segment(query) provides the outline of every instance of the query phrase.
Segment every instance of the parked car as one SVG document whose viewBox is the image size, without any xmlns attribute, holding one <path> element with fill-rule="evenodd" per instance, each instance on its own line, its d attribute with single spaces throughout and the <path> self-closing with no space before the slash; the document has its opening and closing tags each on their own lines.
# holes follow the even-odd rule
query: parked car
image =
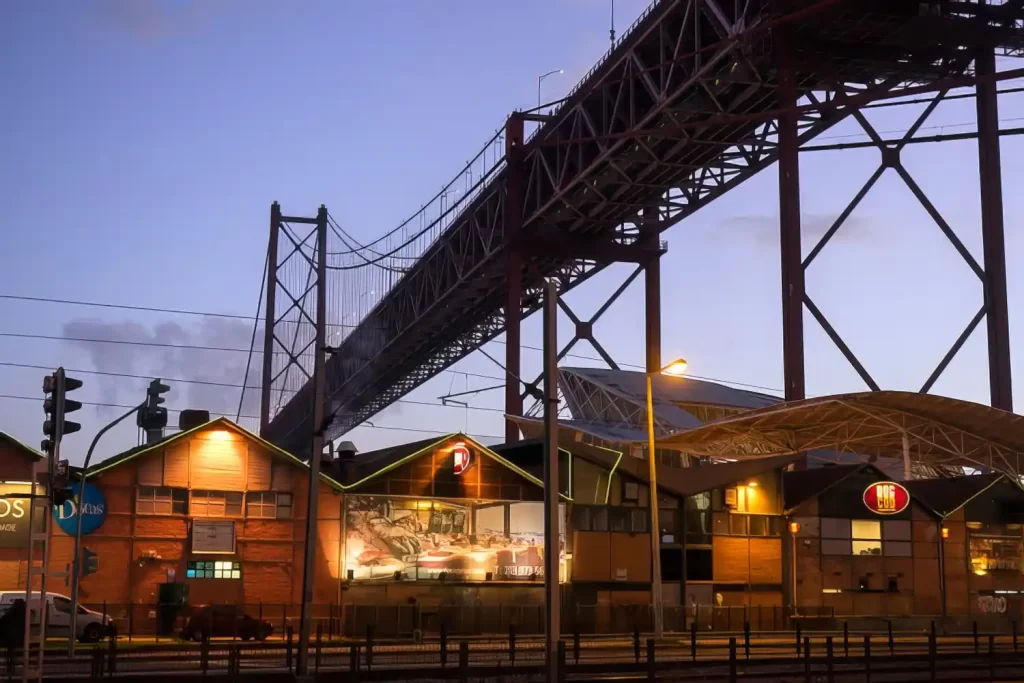
<svg viewBox="0 0 1024 683">
<path fill-rule="evenodd" d="M 82 642 L 97 642 L 114 632 L 112 618 L 79 605 L 76 623 L 76 639 Z M 67 596 L 47 592 L 46 596 L 47 608 L 47 635 L 54 637 L 67 637 L 71 621 L 71 600 Z M 5 611 L 17 600 L 25 600 L 25 591 L 2 591 L 0 595 L 0 611 Z M 39 593 L 33 593 L 28 606 L 32 612 L 32 623 L 39 624 L 38 611 Z"/>
<path fill-rule="evenodd" d="M 211 637 L 237 637 L 243 640 L 264 640 L 272 634 L 273 628 L 269 622 L 254 618 L 244 612 L 240 607 L 232 605 L 202 606 L 193 612 L 181 634 L 183 640 L 200 640 Z"/>
</svg>

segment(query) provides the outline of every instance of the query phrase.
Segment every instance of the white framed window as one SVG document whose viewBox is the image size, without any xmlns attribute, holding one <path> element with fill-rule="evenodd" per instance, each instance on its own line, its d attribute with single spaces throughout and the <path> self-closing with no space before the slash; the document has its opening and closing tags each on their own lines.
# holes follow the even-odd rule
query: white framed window
<svg viewBox="0 0 1024 683">
<path fill-rule="evenodd" d="M 137 488 L 136 499 L 136 514 L 160 515 L 186 514 L 188 510 L 188 490 L 180 488 L 141 486 Z"/>
<path fill-rule="evenodd" d="M 204 490 L 192 490 L 191 515 L 198 517 L 237 517 L 242 515 L 242 493 Z"/>
<path fill-rule="evenodd" d="M 266 491 L 262 492 L 247 492 L 246 497 L 246 514 L 247 518 L 271 519 L 290 519 L 292 515 L 292 494 L 284 492 Z"/>
</svg>

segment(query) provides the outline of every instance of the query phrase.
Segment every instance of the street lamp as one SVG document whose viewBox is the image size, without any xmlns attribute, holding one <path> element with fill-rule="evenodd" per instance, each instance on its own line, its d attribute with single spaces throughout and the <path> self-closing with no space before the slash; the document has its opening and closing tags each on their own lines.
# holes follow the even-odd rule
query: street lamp
<svg viewBox="0 0 1024 683">
<path fill-rule="evenodd" d="M 538 79 L 538 100 L 537 105 L 539 109 L 542 105 L 541 96 L 541 85 L 544 79 L 550 76 L 557 74 L 562 74 L 564 73 L 563 69 L 555 69 L 539 76 Z"/>
<path fill-rule="evenodd" d="M 663 618 L 664 608 L 662 590 L 660 554 L 661 535 L 659 517 L 659 505 L 657 487 L 652 381 L 655 374 L 683 376 L 687 368 L 687 361 L 680 358 L 653 372 L 646 372 L 646 391 L 648 434 L 648 453 L 650 488 L 651 532 L 652 571 L 652 597 L 654 612 L 654 622 L 655 638 L 662 638 L 664 629 Z"/>
</svg>

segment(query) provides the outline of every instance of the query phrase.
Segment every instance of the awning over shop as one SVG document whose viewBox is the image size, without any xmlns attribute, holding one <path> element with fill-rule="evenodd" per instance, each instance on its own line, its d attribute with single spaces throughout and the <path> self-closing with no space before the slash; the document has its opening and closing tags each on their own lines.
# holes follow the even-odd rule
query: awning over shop
<svg viewBox="0 0 1024 683">
<path fill-rule="evenodd" d="M 1024 456 L 1024 416 L 961 400 L 927 394 L 895 391 L 879 391 L 829 396 L 769 406 L 711 422 L 701 427 L 675 433 L 659 439 L 659 444 L 697 455 L 721 458 L 736 458 L 797 453 L 817 449 L 831 449 L 871 456 L 904 458 L 905 467 L 915 472 L 932 473 L 951 467 L 980 468 L 1004 473 L 1019 483 Z"/>
</svg>

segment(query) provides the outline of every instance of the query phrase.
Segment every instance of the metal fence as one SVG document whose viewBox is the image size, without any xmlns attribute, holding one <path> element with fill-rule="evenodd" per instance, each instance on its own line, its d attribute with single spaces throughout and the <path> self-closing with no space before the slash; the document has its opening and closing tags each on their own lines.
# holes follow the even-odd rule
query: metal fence
<svg viewBox="0 0 1024 683">
<path fill-rule="evenodd" d="M 780 680 L 833 681 L 849 675 L 896 676 L 902 681 L 927 680 L 989 680 L 1019 680 L 1024 667 L 1024 655 L 1016 634 L 972 633 L 941 636 L 932 631 L 926 634 L 787 634 L 783 636 L 751 633 L 726 637 L 692 630 L 689 636 L 660 642 L 635 635 L 627 638 L 587 638 L 578 636 L 560 641 L 558 649 L 559 680 L 596 681 L 609 676 L 632 680 Z M 319 628 L 309 651 L 309 671 L 331 681 L 377 680 L 382 681 L 462 680 L 543 681 L 544 643 L 541 639 L 441 639 L 432 643 L 400 644 L 373 641 L 356 644 L 328 644 Z M 47 677 L 53 680 L 98 680 L 115 677 L 122 681 L 179 680 L 187 674 L 227 680 L 257 674 L 265 680 L 291 680 L 298 659 L 294 636 L 268 644 L 205 640 L 201 644 L 129 647 L 115 639 L 83 651 L 73 658 L 55 653 L 46 656 Z M 20 657 L 8 661 L 7 679 L 20 678 Z"/>
<path fill-rule="evenodd" d="M 377 638 L 414 640 L 435 637 L 443 632 L 453 636 L 504 635 L 513 632 L 522 636 L 543 635 L 544 605 L 429 606 L 416 604 L 368 605 L 313 604 L 310 609 L 314 629 L 319 627 L 326 639 L 347 638 L 364 639 L 370 631 Z M 848 616 L 836 614 L 832 608 L 803 609 L 796 615 L 782 606 L 738 606 L 722 607 L 702 605 L 685 607 L 671 606 L 664 609 L 664 629 L 671 633 L 696 631 L 722 633 L 791 631 L 795 629 L 842 630 L 845 624 L 858 631 L 926 631 L 934 621 L 939 633 L 969 632 L 976 623 L 983 632 L 1009 632 L 1017 619 L 1015 615 L 990 615 L 947 617 Z M 120 639 L 150 638 L 176 640 L 191 619 L 202 619 L 201 607 L 146 604 L 100 604 L 86 606 L 111 618 Z M 653 617 L 651 605 L 601 605 L 593 606 L 564 606 L 561 617 L 563 635 L 602 636 L 653 632 Z M 297 630 L 301 613 L 299 604 L 251 603 L 232 606 L 241 613 L 271 625 L 271 639 L 283 638 L 289 626 Z M 241 633 L 224 633 L 229 637 L 245 635 Z"/>
</svg>

